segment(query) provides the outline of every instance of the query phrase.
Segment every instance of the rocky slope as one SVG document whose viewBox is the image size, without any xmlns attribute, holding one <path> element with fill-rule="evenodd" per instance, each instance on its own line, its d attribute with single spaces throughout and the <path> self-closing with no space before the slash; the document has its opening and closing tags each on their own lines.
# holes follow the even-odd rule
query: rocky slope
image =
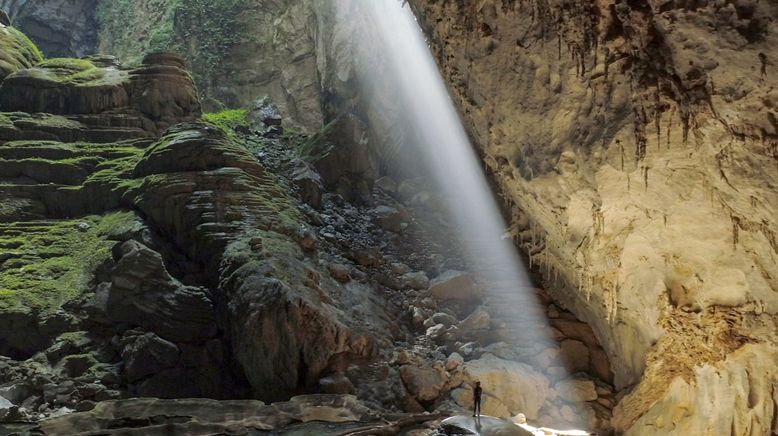
<svg viewBox="0 0 778 436">
<path fill-rule="evenodd" d="M 89 433 L 110 427 L 115 434 L 149 434 L 174 427 L 184 434 L 232 429 L 276 430 L 318 419 L 352 426 L 339 430 L 396 432 L 409 425 L 431 435 L 440 414 L 418 415 L 430 410 L 464 414 L 472 406 L 471 383 L 478 378 L 492 395 L 484 404 L 484 412 L 508 418 L 522 411 L 534 422 L 606 428 L 616 399 L 607 359 L 590 328 L 553 304 L 541 290 L 535 290 L 543 305 L 534 310 L 552 310 L 554 344 L 518 347 L 517 339 L 529 337 L 511 329 L 499 308 L 484 299 L 484 288 L 465 273 L 433 194 L 411 180 L 381 179 L 355 204 L 324 188 L 319 171 L 342 172 L 335 157 L 353 143 L 337 129 L 325 129 L 312 136 L 283 131 L 283 118 L 268 100 L 259 100 L 252 109 L 202 114 L 194 83 L 179 55 L 159 53 L 146 56 L 138 67 L 128 68 L 110 56 L 42 59 L 34 46 L 13 28 L 2 25 L 2 43 L 11 47 L 0 87 L 0 356 L 0 423 L 0 430 L 34 434 Z M 190 397 L 243 401 L 218 403 L 204 400 L 161 402 L 153 398 L 177 399 Z M 151 400 L 119 401 L 133 396 Z M 247 397 L 274 403 L 268 407 Z M 228 421 L 214 409 L 235 417 Z"/>
<path fill-rule="evenodd" d="M 515 238 L 530 254 L 532 263 L 542 272 L 553 296 L 592 325 L 614 364 L 616 387 L 630 390 L 614 411 L 614 429 L 625 434 L 775 434 L 778 430 L 778 382 L 776 321 L 778 278 L 777 235 L 778 137 L 774 65 L 778 40 L 778 6 L 768 1 L 518 1 L 448 2 L 419 0 L 411 2 L 428 36 L 462 117 L 513 214 Z"/>
</svg>

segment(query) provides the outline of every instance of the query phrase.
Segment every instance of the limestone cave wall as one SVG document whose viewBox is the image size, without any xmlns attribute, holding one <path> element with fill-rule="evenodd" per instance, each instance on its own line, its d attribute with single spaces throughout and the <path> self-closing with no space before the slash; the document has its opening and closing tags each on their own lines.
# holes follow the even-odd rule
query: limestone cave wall
<svg viewBox="0 0 778 436">
<path fill-rule="evenodd" d="M 512 230 L 553 295 L 592 325 L 614 364 L 617 386 L 628 392 L 614 411 L 614 429 L 629 434 L 776 434 L 776 312 L 778 308 L 778 266 L 777 221 L 778 147 L 776 55 L 778 4 L 761 1 L 620 1 L 490 0 L 478 2 L 411 0 L 467 127 L 514 218 Z"/>
</svg>

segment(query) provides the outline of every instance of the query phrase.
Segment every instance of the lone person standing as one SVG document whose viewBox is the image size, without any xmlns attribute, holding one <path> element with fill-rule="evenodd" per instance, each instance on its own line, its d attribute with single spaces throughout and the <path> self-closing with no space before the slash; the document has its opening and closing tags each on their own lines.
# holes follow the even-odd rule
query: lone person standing
<svg viewBox="0 0 778 436">
<path fill-rule="evenodd" d="M 473 417 L 480 417 L 481 409 L 481 404 L 482 390 L 481 386 L 480 381 L 476 381 L 475 385 L 473 389 L 474 407 Z"/>
</svg>

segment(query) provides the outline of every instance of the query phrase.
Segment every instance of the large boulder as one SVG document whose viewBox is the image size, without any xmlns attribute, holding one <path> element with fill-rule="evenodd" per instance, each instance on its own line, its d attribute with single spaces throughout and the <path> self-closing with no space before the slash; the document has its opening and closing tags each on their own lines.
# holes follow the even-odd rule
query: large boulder
<svg viewBox="0 0 778 436">
<path fill-rule="evenodd" d="M 479 359 L 466 362 L 464 366 L 465 377 L 471 383 L 477 381 L 481 382 L 484 394 L 482 407 L 484 414 L 496 416 L 509 417 L 522 412 L 531 419 L 537 418 L 540 409 L 545 401 L 549 391 L 549 381 L 541 374 L 535 371 L 529 366 L 523 363 L 501 359 L 491 354 L 486 354 Z M 460 397 L 456 399 L 458 404 L 468 408 L 472 407 L 472 391 L 468 389 Z"/>
<path fill-rule="evenodd" d="M 160 254 L 133 239 L 122 244 L 115 249 L 116 264 L 111 274 L 111 284 L 106 304 L 106 313 L 111 320 L 144 327 L 169 340 L 188 343 L 200 343 L 216 335 L 217 329 L 213 304 L 203 289 L 184 285 L 172 277 L 167 271 Z"/>
<path fill-rule="evenodd" d="M 180 351 L 176 345 L 159 337 L 153 333 L 146 333 L 141 335 L 133 336 L 129 338 L 121 353 L 124 361 L 124 374 L 129 382 L 133 383 L 141 379 L 155 374 L 165 369 L 175 366 L 179 359 Z"/>
<path fill-rule="evenodd" d="M 445 372 L 440 368 L 427 366 L 403 365 L 400 369 L 400 375 L 407 390 L 419 401 L 431 401 L 438 398 L 445 384 L 446 380 Z"/>
<path fill-rule="evenodd" d="M 429 293 L 435 298 L 439 300 L 475 300 L 480 299 L 483 295 L 483 290 L 479 288 L 468 273 L 460 271 L 448 270 L 431 280 L 429 286 Z"/>
<path fill-rule="evenodd" d="M 322 304 L 314 293 L 304 288 L 294 288 L 277 279 L 266 277 L 261 268 L 248 264 L 236 272 L 235 284 L 230 286 L 229 310 L 235 356 L 259 398 L 270 401 L 277 401 L 288 397 L 299 391 L 314 388 L 333 357 L 337 355 L 349 355 L 368 357 L 372 352 L 371 339 L 353 332 L 341 322 L 332 308 Z"/>
</svg>

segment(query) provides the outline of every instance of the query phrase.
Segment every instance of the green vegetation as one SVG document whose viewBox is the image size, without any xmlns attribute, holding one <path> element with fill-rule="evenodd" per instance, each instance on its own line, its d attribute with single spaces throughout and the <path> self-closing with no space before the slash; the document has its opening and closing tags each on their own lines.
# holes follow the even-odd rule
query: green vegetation
<svg viewBox="0 0 778 436">
<path fill-rule="evenodd" d="M 89 290 L 95 269 L 110 256 L 110 251 L 115 242 L 111 239 L 131 230 L 137 220 L 132 212 L 115 212 L 102 216 L 91 216 L 79 220 L 39 221 L 12 223 L 0 223 L 0 252 L 5 260 L 0 263 L 0 310 L 23 308 L 42 311 L 53 311 L 65 303 Z"/>
<path fill-rule="evenodd" d="M 105 42 L 107 51 L 115 53 L 129 65 L 138 64 L 145 54 L 162 51 L 175 52 L 186 56 L 196 82 L 202 90 L 211 85 L 233 46 L 240 41 L 242 24 L 239 19 L 246 9 L 256 7 L 252 0 L 101 0 L 98 7 L 98 14 L 101 25 L 101 39 Z"/>
<path fill-rule="evenodd" d="M 228 109 L 220 112 L 212 113 L 207 113 L 202 115 L 202 120 L 219 128 L 229 135 L 241 128 L 248 128 L 249 124 L 247 117 L 248 111 L 245 109 Z"/>
</svg>

